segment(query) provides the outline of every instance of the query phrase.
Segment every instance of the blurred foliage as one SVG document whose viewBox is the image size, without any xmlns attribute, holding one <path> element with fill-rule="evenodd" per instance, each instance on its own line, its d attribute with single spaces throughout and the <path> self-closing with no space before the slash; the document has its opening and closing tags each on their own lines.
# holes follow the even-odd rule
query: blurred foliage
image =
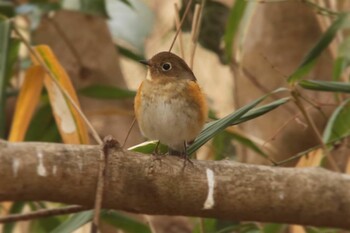
<svg viewBox="0 0 350 233">
<path fill-rule="evenodd" d="M 105 1 L 97 0 L 80 0 L 81 10 L 82 12 L 95 15 L 102 16 L 108 18 L 108 15 L 106 9 L 106 5 Z"/>
<path fill-rule="evenodd" d="M 338 31 L 339 30 L 349 23 L 349 14 L 344 13 L 340 14 L 339 14 L 332 24 L 323 35 L 315 45 L 307 54 L 297 69 L 292 73 L 288 79 L 288 82 L 293 84 L 303 78 L 312 68 L 315 64 L 316 60 L 320 55 L 328 46 L 331 43 L 335 36 Z"/>
<path fill-rule="evenodd" d="M 4 16 L 0 15 L 0 55 L 1 53 L 0 60 L 0 106 L 2 106 L 0 109 L 0 138 L 4 138 L 6 131 L 6 121 L 5 117 L 6 113 L 5 111 L 6 107 L 6 91 L 7 85 L 9 78 L 10 73 L 11 75 L 11 69 L 10 65 L 11 61 L 10 57 L 11 55 L 11 26 L 10 21 Z"/>
<path fill-rule="evenodd" d="M 221 60 L 225 59 L 224 58 L 224 50 L 222 46 L 222 39 L 225 33 L 227 20 L 230 12 L 229 8 L 220 2 L 211 0 L 207 0 L 203 12 L 202 21 L 199 33 L 198 42 L 205 48 L 216 53 Z M 193 4 L 190 9 L 190 13 L 186 17 L 182 29 L 185 32 L 189 32 L 191 29 L 193 18 L 195 4 Z M 180 17 L 182 17 L 184 13 L 189 0 L 182 0 L 182 6 L 180 10 Z M 203 1 L 195 0 L 194 2 L 199 4 Z M 244 1 L 237 1 L 240 2 L 246 2 Z"/>
<path fill-rule="evenodd" d="M 9 18 L 15 16 L 15 13 L 14 6 L 13 2 L 9 1 L 1 1 L 0 4 L 0 14 L 4 16 L 9 17 Z"/>
</svg>

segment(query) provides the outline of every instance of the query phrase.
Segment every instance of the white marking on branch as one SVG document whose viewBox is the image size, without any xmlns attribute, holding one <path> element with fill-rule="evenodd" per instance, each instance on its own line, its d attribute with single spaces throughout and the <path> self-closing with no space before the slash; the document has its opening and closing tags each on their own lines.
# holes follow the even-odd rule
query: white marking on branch
<svg viewBox="0 0 350 233">
<path fill-rule="evenodd" d="M 205 202 L 204 203 L 203 209 L 209 209 L 213 208 L 214 204 L 215 204 L 214 197 L 214 190 L 215 182 L 214 173 L 212 169 L 207 168 L 206 171 L 208 187 L 208 194 Z"/>
<path fill-rule="evenodd" d="M 55 176 L 57 173 L 57 167 L 55 164 L 52 168 L 52 174 Z"/>
<path fill-rule="evenodd" d="M 14 177 L 17 177 L 19 168 L 20 166 L 20 159 L 16 158 L 13 159 L 13 165 L 12 163 Z"/>
<path fill-rule="evenodd" d="M 282 200 L 284 199 L 284 193 L 282 192 L 281 191 L 278 195 L 279 199 Z"/>
<path fill-rule="evenodd" d="M 38 156 L 39 163 L 37 167 L 37 174 L 40 176 L 46 176 L 47 174 L 45 166 L 44 168 L 43 159 L 43 153 L 40 151 L 37 152 L 37 158 Z"/>
<path fill-rule="evenodd" d="M 83 162 L 81 157 L 79 155 L 77 162 L 79 170 L 82 171 L 83 167 Z"/>
</svg>

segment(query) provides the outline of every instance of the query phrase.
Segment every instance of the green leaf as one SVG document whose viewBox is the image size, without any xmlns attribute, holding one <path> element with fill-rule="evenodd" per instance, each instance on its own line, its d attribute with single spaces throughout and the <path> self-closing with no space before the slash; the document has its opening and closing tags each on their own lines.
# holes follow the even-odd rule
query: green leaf
<svg viewBox="0 0 350 233">
<path fill-rule="evenodd" d="M 256 118 L 269 112 L 282 105 L 286 103 L 290 100 L 290 97 L 284 97 L 286 98 L 282 98 L 273 102 L 257 108 L 250 110 L 234 123 L 236 125 L 252 119 Z"/>
<path fill-rule="evenodd" d="M 225 50 L 227 62 L 231 61 L 232 59 L 232 54 L 235 36 L 239 29 L 239 26 L 245 12 L 246 7 L 248 3 L 248 1 L 240 0 L 242 1 L 235 1 L 235 3 L 231 10 L 228 21 L 225 34 L 224 36 Z"/>
<path fill-rule="evenodd" d="M 261 150 L 259 146 L 258 146 L 250 139 L 249 138 L 242 135 L 234 132 L 230 132 L 230 135 L 231 133 L 233 139 L 250 149 L 252 150 L 263 157 L 271 161 L 271 160 L 267 154 L 262 150 Z"/>
<path fill-rule="evenodd" d="M 307 80 L 303 80 L 299 82 L 299 85 L 306 89 L 314 90 L 318 91 L 337 92 L 341 92 L 350 93 L 350 83 L 339 82 L 329 81 L 325 81 Z"/>
<path fill-rule="evenodd" d="M 333 67 L 333 78 L 332 76 L 333 81 L 339 81 L 342 73 L 350 64 L 350 37 L 348 37 L 344 40 L 343 40 L 339 46 L 338 51 L 338 56 L 335 61 Z"/>
<path fill-rule="evenodd" d="M 50 104 L 47 102 L 40 107 L 35 114 L 30 124 L 26 134 L 25 141 L 34 141 L 55 142 L 62 142 L 56 123 L 52 114 L 52 110 Z"/>
<path fill-rule="evenodd" d="M 147 141 L 134 146 L 127 149 L 129 150 L 137 152 L 146 154 L 150 154 L 153 153 L 158 142 L 157 140 L 153 140 L 151 141 Z M 162 153 L 166 153 L 167 151 L 167 146 L 160 144 L 159 147 L 159 152 Z"/>
<path fill-rule="evenodd" d="M 42 233 L 46 233 L 51 231 L 59 225 L 61 224 L 61 220 L 56 216 L 50 216 L 52 217 L 39 218 L 41 219 L 34 220 L 30 222 L 30 228 L 29 232 Z"/>
<path fill-rule="evenodd" d="M 337 233 L 342 232 L 342 231 L 338 229 L 326 228 L 321 228 L 311 227 L 307 226 L 306 228 L 305 226 L 306 233 Z"/>
<path fill-rule="evenodd" d="M 9 20 L 5 17 L 0 15 L 0 107 L 1 105 L 0 112 L 0 138 L 4 138 L 5 137 L 6 127 L 5 120 L 6 92 L 6 86 L 8 78 L 7 77 L 9 68 L 8 65 L 8 56 L 10 44 L 11 24 Z"/>
<path fill-rule="evenodd" d="M 235 155 L 235 148 L 233 144 L 231 143 L 234 137 L 230 132 L 226 131 L 222 131 L 213 137 L 212 144 L 211 144 L 213 149 L 214 155 L 214 160 L 221 160 L 227 158 L 233 158 Z"/>
<path fill-rule="evenodd" d="M 93 211 L 91 210 L 87 211 L 86 211 L 78 213 L 73 215 L 57 227 L 53 230 L 52 229 L 51 233 L 70 233 L 74 231 L 82 226 L 91 220 L 93 216 Z"/>
<path fill-rule="evenodd" d="M 232 232 L 249 233 L 261 233 L 261 232 L 258 226 L 254 223 L 241 223 L 237 224 L 233 224 L 230 226 L 226 227 L 226 228 L 216 232 L 217 233 L 227 233 Z"/>
<path fill-rule="evenodd" d="M 112 86 L 96 85 L 92 85 L 85 88 L 79 90 L 79 94 L 90 97 L 94 98 L 103 99 L 120 99 L 131 98 L 135 97 L 136 93 L 136 92 L 116 87 Z"/>
<path fill-rule="evenodd" d="M 117 212 L 112 210 L 102 210 L 101 215 L 101 219 L 105 222 L 127 233 L 151 233 L 151 231 L 148 226 L 133 219 Z"/>
<path fill-rule="evenodd" d="M 6 77 L 5 81 L 5 85 L 7 86 L 12 75 L 14 66 L 18 58 L 19 47 L 20 45 L 20 40 L 18 39 L 11 38 L 9 42 L 9 50 L 7 56 L 7 62 L 6 66 L 7 68 L 5 77 Z"/>
<path fill-rule="evenodd" d="M 285 231 L 281 231 L 285 228 L 286 228 L 286 225 L 282 224 L 272 223 L 268 223 L 270 224 L 265 224 L 263 228 L 263 233 L 280 233 Z"/>
<path fill-rule="evenodd" d="M 108 18 L 108 15 L 106 9 L 106 5 L 105 0 L 80 0 L 81 11 L 85 12 L 86 13 L 101 16 L 107 18 Z"/>
<path fill-rule="evenodd" d="M 9 211 L 9 214 L 17 214 L 21 213 L 23 209 L 26 204 L 26 202 L 20 202 L 22 201 L 13 203 Z M 8 223 L 4 224 L 3 229 L 3 233 L 12 233 L 15 226 L 16 222 L 10 222 L 12 223 Z"/>
<path fill-rule="evenodd" d="M 217 220 L 215 219 L 206 218 L 202 218 L 199 220 L 203 222 L 201 223 L 196 224 L 192 232 L 193 233 L 199 233 L 203 232 L 201 230 L 200 224 L 203 224 L 203 228 L 205 229 L 205 232 L 215 232 L 216 228 L 216 224 Z"/>
<path fill-rule="evenodd" d="M 198 149 L 204 144 L 212 138 L 218 133 L 222 131 L 226 128 L 239 122 L 243 122 L 239 120 L 252 109 L 264 100 L 270 95 L 277 92 L 283 91 L 287 90 L 283 88 L 280 88 L 262 97 L 243 107 L 223 118 L 219 120 L 211 122 L 207 124 L 206 125 L 203 130 L 192 145 L 188 148 L 188 154 L 190 155 Z M 251 115 L 246 116 L 246 120 L 251 119 L 253 119 Z M 259 116 L 260 115 L 255 113 L 255 115 Z M 276 107 L 271 107 L 271 109 L 272 109 Z"/>
<path fill-rule="evenodd" d="M 0 15 L 3 15 L 10 18 L 11 16 L 12 18 L 15 14 L 14 5 L 15 4 L 11 2 L 1 1 L 0 4 Z"/>
<path fill-rule="evenodd" d="M 132 8 L 133 8 L 133 7 L 129 0 L 119 0 L 128 6 Z"/>
<path fill-rule="evenodd" d="M 142 60 L 146 60 L 146 58 L 142 55 L 138 55 L 140 54 L 135 53 L 130 50 L 120 46 L 116 46 L 116 48 L 120 53 L 121 54 L 126 57 L 130 59 L 138 62 L 138 61 Z"/>
<path fill-rule="evenodd" d="M 350 134 L 350 99 L 348 99 L 342 103 L 333 113 L 328 122 L 323 135 L 323 141 L 326 143 L 330 142 L 345 135 L 346 135 Z"/>
<path fill-rule="evenodd" d="M 231 10 L 225 4 L 215 1 L 206 1 L 203 11 L 202 21 L 200 27 L 198 39 L 199 44 L 205 48 L 216 53 L 221 60 L 225 59 L 224 49 L 222 45 L 222 40 L 225 33 L 229 14 Z"/>
<path fill-rule="evenodd" d="M 347 23 L 348 14 L 344 13 L 339 15 L 336 19 L 323 35 L 313 48 L 308 52 L 299 66 L 292 74 L 288 79 L 289 84 L 290 83 L 294 83 L 299 80 L 310 71 L 319 56 L 328 46 L 331 42 L 335 36 L 338 30 L 342 28 L 346 21 Z"/>
</svg>

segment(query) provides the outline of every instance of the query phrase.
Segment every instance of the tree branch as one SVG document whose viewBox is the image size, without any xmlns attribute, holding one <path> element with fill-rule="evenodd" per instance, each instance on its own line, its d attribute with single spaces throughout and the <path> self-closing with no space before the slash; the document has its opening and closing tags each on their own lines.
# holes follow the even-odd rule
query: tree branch
<svg viewBox="0 0 350 233">
<path fill-rule="evenodd" d="M 109 155 L 103 203 L 104 208 L 114 209 L 146 214 L 195 216 L 250 221 L 274 222 L 345 228 L 350 228 L 350 176 L 332 172 L 319 168 L 275 168 L 264 166 L 242 164 L 229 161 L 193 161 L 193 166 L 189 164 L 184 168 L 182 159 L 176 157 L 166 156 L 160 161 L 154 160 L 150 156 L 116 149 Z M 0 140 L 0 201 L 51 201 L 92 207 L 94 202 L 94 196 L 97 180 L 100 148 L 96 146 L 69 145 L 46 143 L 11 143 Z"/>
</svg>

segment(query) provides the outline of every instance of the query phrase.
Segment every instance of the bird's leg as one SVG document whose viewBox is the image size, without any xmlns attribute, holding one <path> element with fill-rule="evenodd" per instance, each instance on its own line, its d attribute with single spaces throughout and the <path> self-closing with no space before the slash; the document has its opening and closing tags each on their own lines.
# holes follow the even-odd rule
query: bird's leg
<svg viewBox="0 0 350 233">
<path fill-rule="evenodd" d="M 187 143 L 188 142 L 184 141 L 184 153 L 183 151 L 182 156 L 184 160 L 184 167 L 185 167 L 187 162 L 189 162 L 193 167 L 193 162 L 191 161 L 187 152 Z"/>
<path fill-rule="evenodd" d="M 162 161 L 161 160 L 161 154 L 159 152 L 159 148 L 160 142 L 159 139 L 152 154 L 153 155 L 153 159 L 156 160 Z"/>
</svg>

